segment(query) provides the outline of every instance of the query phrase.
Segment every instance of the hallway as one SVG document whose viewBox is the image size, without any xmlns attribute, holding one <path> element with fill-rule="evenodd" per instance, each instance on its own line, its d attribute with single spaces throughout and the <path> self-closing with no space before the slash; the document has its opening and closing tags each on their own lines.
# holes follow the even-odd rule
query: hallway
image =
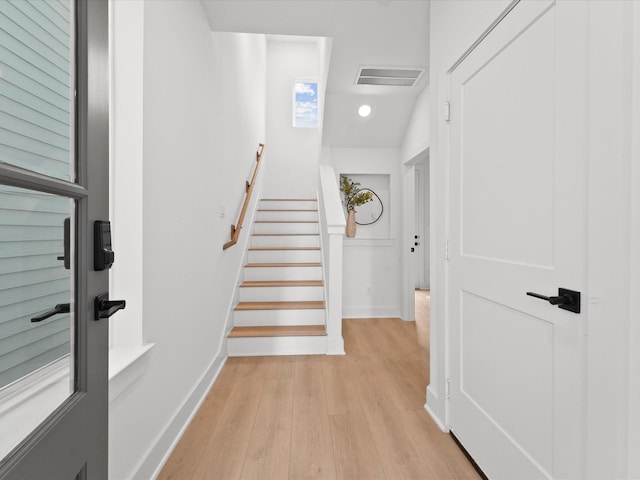
<svg viewBox="0 0 640 480">
<path fill-rule="evenodd" d="M 344 479 L 471 479 L 479 477 L 451 438 L 440 431 L 423 409 L 425 388 L 428 382 L 428 350 L 424 347 L 428 332 L 428 291 L 416 292 L 416 315 L 420 320 L 414 323 L 395 319 L 351 319 L 344 322 L 346 356 L 251 357 L 229 358 L 208 396 L 159 476 L 161 480 L 176 479 Z M 417 341 L 417 330 L 422 341 Z"/>
</svg>

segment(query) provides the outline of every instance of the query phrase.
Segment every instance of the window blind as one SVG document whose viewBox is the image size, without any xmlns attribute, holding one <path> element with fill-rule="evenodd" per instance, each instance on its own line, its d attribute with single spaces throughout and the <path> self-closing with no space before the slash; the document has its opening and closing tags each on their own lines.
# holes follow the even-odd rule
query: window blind
<svg viewBox="0 0 640 480">
<path fill-rule="evenodd" d="M 73 98 L 73 54 L 69 2 L 57 0 L 1 0 L 0 5 L 0 161 L 8 163 L 61 179 L 71 180 Z"/>
<path fill-rule="evenodd" d="M 0 161 L 64 180 L 73 181 L 74 109 L 74 26 L 70 1 L 66 0 L 0 0 Z M 70 315 L 59 314 L 37 324 L 29 320 L 37 314 L 50 309 L 57 303 L 69 303 L 72 289 L 70 272 L 57 257 L 63 255 L 63 222 L 72 212 L 72 201 L 66 198 L 0 185 L 0 389 L 39 368 L 69 353 L 70 345 Z"/>
</svg>

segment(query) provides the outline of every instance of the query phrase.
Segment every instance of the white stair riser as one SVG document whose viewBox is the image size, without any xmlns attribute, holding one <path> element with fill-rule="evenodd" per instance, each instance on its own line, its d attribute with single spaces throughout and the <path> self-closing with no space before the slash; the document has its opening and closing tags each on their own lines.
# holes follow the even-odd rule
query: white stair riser
<svg viewBox="0 0 640 480">
<path fill-rule="evenodd" d="M 255 221 L 318 221 L 318 215 L 317 211 L 289 211 L 257 210 Z"/>
<path fill-rule="evenodd" d="M 262 199 L 259 204 L 259 209 L 276 210 L 317 210 L 317 201 L 315 200 L 280 201 L 274 200 Z"/>
<path fill-rule="evenodd" d="M 262 223 L 256 222 L 254 225 L 254 233 L 261 234 L 315 234 L 319 233 L 319 223 Z"/>
<path fill-rule="evenodd" d="M 244 267 L 244 281 L 276 281 L 299 280 L 322 280 L 322 272 L 321 267 Z"/>
<path fill-rule="evenodd" d="M 273 263 L 296 262 L 321 262 L 321 254 L 320 250 L 250 250 L 248 253 L 248 263 Z"/>
<path fill-rule="evenodd" d="M 326 336 L 293 336 L 289 337 L 251 337 L 227 338 L 227 351 L 229 356 L 258 356 L 281 355 L 297 355 L 326 354 L 327 349 L 326 344 Z"/>
<path fill-rule="evenodd" d="M 284 301 L 323 301 L 323 287 L 315 286 L 287 286 L 285 287 L 239 287 L 239 301 L 244 302 L 261 302 Z"/>
<path fill-rule="evenodd" d="M 319 247 L 320 245 L 319 235 L 288 235 L 282 236 L 278 235 L 274 236 L 268 235 L 263 236 L 259 235 L 252 235 L 250 242 L 252 247 Z"/>
<path fill-rule="evenodd" d="M 290 310 L 238 310 L 234 311 L 234 326 L 281 326 L 304 325 L 325 325 L 325 309 L 292 309 Z"/>
</svg>

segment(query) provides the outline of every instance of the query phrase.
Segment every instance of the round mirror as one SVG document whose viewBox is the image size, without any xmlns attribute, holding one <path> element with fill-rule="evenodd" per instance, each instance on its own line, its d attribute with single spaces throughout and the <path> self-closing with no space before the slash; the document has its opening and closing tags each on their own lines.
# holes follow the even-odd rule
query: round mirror
<svg viewBox="0 0 640 480">
<path fill-rule="evenodd" d="M 356 208 L 355 218 L 357 225 L 371 225 L 379 220 L 383 212 L 383 205 L 378 195 L 372 190 L 368 188 L 363 188 L 358 191 L 361 192 L 372 192 L 372 200 Z"/>
</svg>

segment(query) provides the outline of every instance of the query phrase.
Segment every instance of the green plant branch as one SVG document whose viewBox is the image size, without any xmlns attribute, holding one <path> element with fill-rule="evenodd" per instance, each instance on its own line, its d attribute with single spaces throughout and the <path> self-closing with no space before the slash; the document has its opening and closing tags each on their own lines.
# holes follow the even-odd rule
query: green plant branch
<svg viewBox="0 0 640 480">
<path fill-rule="evenodd" d="M 345 176 L 340 176 L 340 190 L 343 195 L 343 204 L 347 209 L 349 211 L 355 211 L 355 207 L 360 206 L 372 200 L 372 195 L 371 191 L 362 192 L 359 188 L 361 183 L 352 181 L 352 180 Z"/>
</svg>

